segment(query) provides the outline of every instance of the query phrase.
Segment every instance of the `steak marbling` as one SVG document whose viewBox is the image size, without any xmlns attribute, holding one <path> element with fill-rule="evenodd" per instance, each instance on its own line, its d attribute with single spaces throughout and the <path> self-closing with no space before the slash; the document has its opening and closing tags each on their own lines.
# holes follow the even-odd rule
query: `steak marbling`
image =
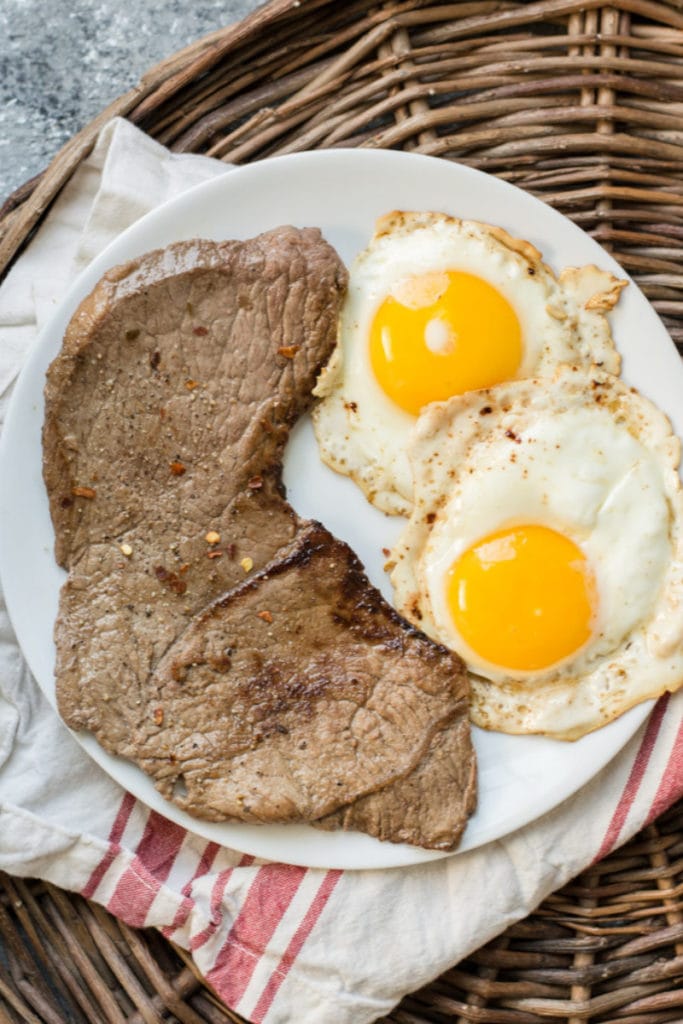
<svg viewBox="0 0 683 1024">
<path fill-rule="evenodd" d="M 474 761 L 467 724 L 467 684 L 459 659 L 407 626 L 366 582 L 352 553 L 320 526 L 300 520 L 282 496 L 281 461 L 289 429 L 310 403 L 314 380 L 332 351 L 346 275 L 336 255 L 315 230 L 281 228 L 244 243 L 194 241 L 175 244 L 110 271 L 77 311 L 48 374 L 44 431 L 44 473 L 55 531 L 57 559 L 68 570 L 56 626 L 58 703 L 64 718 L 73 729 L 90 729 L 106 749 L 137 762 L 154 778 L 159 790 L 195 815 L 221 820 L 310 821 L 325 827 L 358 827 L 383 838 L 448 849 L 455 845 L 474 803 Z"/>
</svg>

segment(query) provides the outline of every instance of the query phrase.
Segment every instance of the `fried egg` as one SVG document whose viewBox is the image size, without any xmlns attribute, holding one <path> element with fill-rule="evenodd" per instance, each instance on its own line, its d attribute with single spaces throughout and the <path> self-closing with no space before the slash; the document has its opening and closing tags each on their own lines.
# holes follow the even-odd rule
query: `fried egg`
<svg viewBox="0 0 683 1024">
<path fill-rule="evenodd" d="M 391 554 L 397 610 L 431 636 L 461 654 L 472 676 L 472 720 L 481 727 L 511 733 L 536 733 L 572 740 L 601 726 L 639 702 L 679 688 L 683 678 L 683 496 L 677 471 L 681 447 L 663 413 L 619 379 L 601 371 L 562 367 L 552 379 L 526 379 L 429 405 L 418 419 L 410 452 L 415 490 L 412 516 Z"/>
<path fill-rule="evenodd" d="M 557 364 L 596 365 L 618 374 L 620 362 L 605 314 L 615 304 L 625 283 L 593 266 L 567 269 L 557 279 L 530 243 L 512 238 L 502 228 L 460 220 L 440 213 L 394 212 L 378 220 L 374 237 L 351 267 L 349 289 L 342 313 L 338 350 L 319 380 L 315 393 L 323 399 L 312 415 L 322 460 L 334 469 L 355 479 L 371 502 L 387 513 L 406 514 L 410 509 L 413 485 L 405 447 L 418 414 L 428 403 L 509 380 L 552 374 Z"/>
</svg>

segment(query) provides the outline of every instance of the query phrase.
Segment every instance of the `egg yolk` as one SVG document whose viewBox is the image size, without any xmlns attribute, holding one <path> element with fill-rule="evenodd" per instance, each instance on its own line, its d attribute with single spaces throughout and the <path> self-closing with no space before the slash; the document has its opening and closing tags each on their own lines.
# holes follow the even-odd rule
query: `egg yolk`
<svg viewBox="0 0 683 1024">
<path fill-rule="evenodd" d="M 511 305 L 491 284 L 473 274 L 457 271 L 445 271 L 407 277 L 398 283 L 380 305 L 371 324 L 369 345 L 371 366 L 378 382 L 388 397 L 406 411 L 416 416 L 424 405 L 473 389 L 488 387 L 515 377 L 522 359 L 522 341 L 519 321 Z"/>
<path fill-rule="evenodd" d="M 476 542 L 456 560 L 449 571 L 446 584 L 448 606 L 458 632 L 474 653 L 489 663 L 510 670 L 533 671 L 547 668 L 573 654 L 590 638 L 593 622 L 593 609 L 596 605 L 594 580 L 583 553 L 572 540 L 550 528 L 538 525 L 522 525 L 495 532 Z"/>
</svg>

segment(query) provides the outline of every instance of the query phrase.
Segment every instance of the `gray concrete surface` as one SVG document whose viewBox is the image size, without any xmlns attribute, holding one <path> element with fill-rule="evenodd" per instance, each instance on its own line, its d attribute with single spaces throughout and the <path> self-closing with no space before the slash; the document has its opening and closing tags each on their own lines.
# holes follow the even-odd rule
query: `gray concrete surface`
<svg viewBox="0 0 683 1024">
<path fill-rule="evenodd" d="M 127 0 L 0 0 L 0 201 L 30 177 L 44 169 L 61 145 L 110 103 L 135 84 L 146 70 L 191 42 L 216 29 L 238 20 L 261 4 L 262 0 Z"/>
</svg>

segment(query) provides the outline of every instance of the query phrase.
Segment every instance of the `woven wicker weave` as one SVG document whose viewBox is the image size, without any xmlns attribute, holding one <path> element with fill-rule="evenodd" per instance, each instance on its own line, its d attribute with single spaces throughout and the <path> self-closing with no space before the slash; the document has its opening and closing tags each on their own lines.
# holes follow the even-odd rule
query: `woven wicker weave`
<svg viewBox="0 0 683 1024">
<path fill-rule="evenodd" d="M 275 0 L 240 24 L 212 34 L 156 67 L 65 147 L 43 175 L 17 190 L 0 212 L 0 275 L 26 243 L 53 199 L 88 152 L 99 129 L 113 115 L 123 115 L 175 150 L 207 153 L 235 163 L 319 146 L 364 146 L 402 148 L 458 160 L 514 182 L 560 209 L 608 248 L 636 279 L 682 347 L 683 337 L 683 1 L 624 0 L 613 4 L 552 0 L 538 2 L 406 0 L 394 3 L 324 0 Z M 552 1020 L 570 1024 L 653 1024 L 683 1020 L 683 805 L 678 805 L 628 844 L 547 900 L 534 914 L 405 1002 L 387 1020 L 399 1024 L 445 1023 L 538 1024 Z M 95 905 L 41 883 L 16 881 L 0 875 L 0 1022 L 77 1022 L 219 1024 L 238 1020 L 207 989 L 185 956 L 155 934 L 130 931 Z"/>
</svg>

